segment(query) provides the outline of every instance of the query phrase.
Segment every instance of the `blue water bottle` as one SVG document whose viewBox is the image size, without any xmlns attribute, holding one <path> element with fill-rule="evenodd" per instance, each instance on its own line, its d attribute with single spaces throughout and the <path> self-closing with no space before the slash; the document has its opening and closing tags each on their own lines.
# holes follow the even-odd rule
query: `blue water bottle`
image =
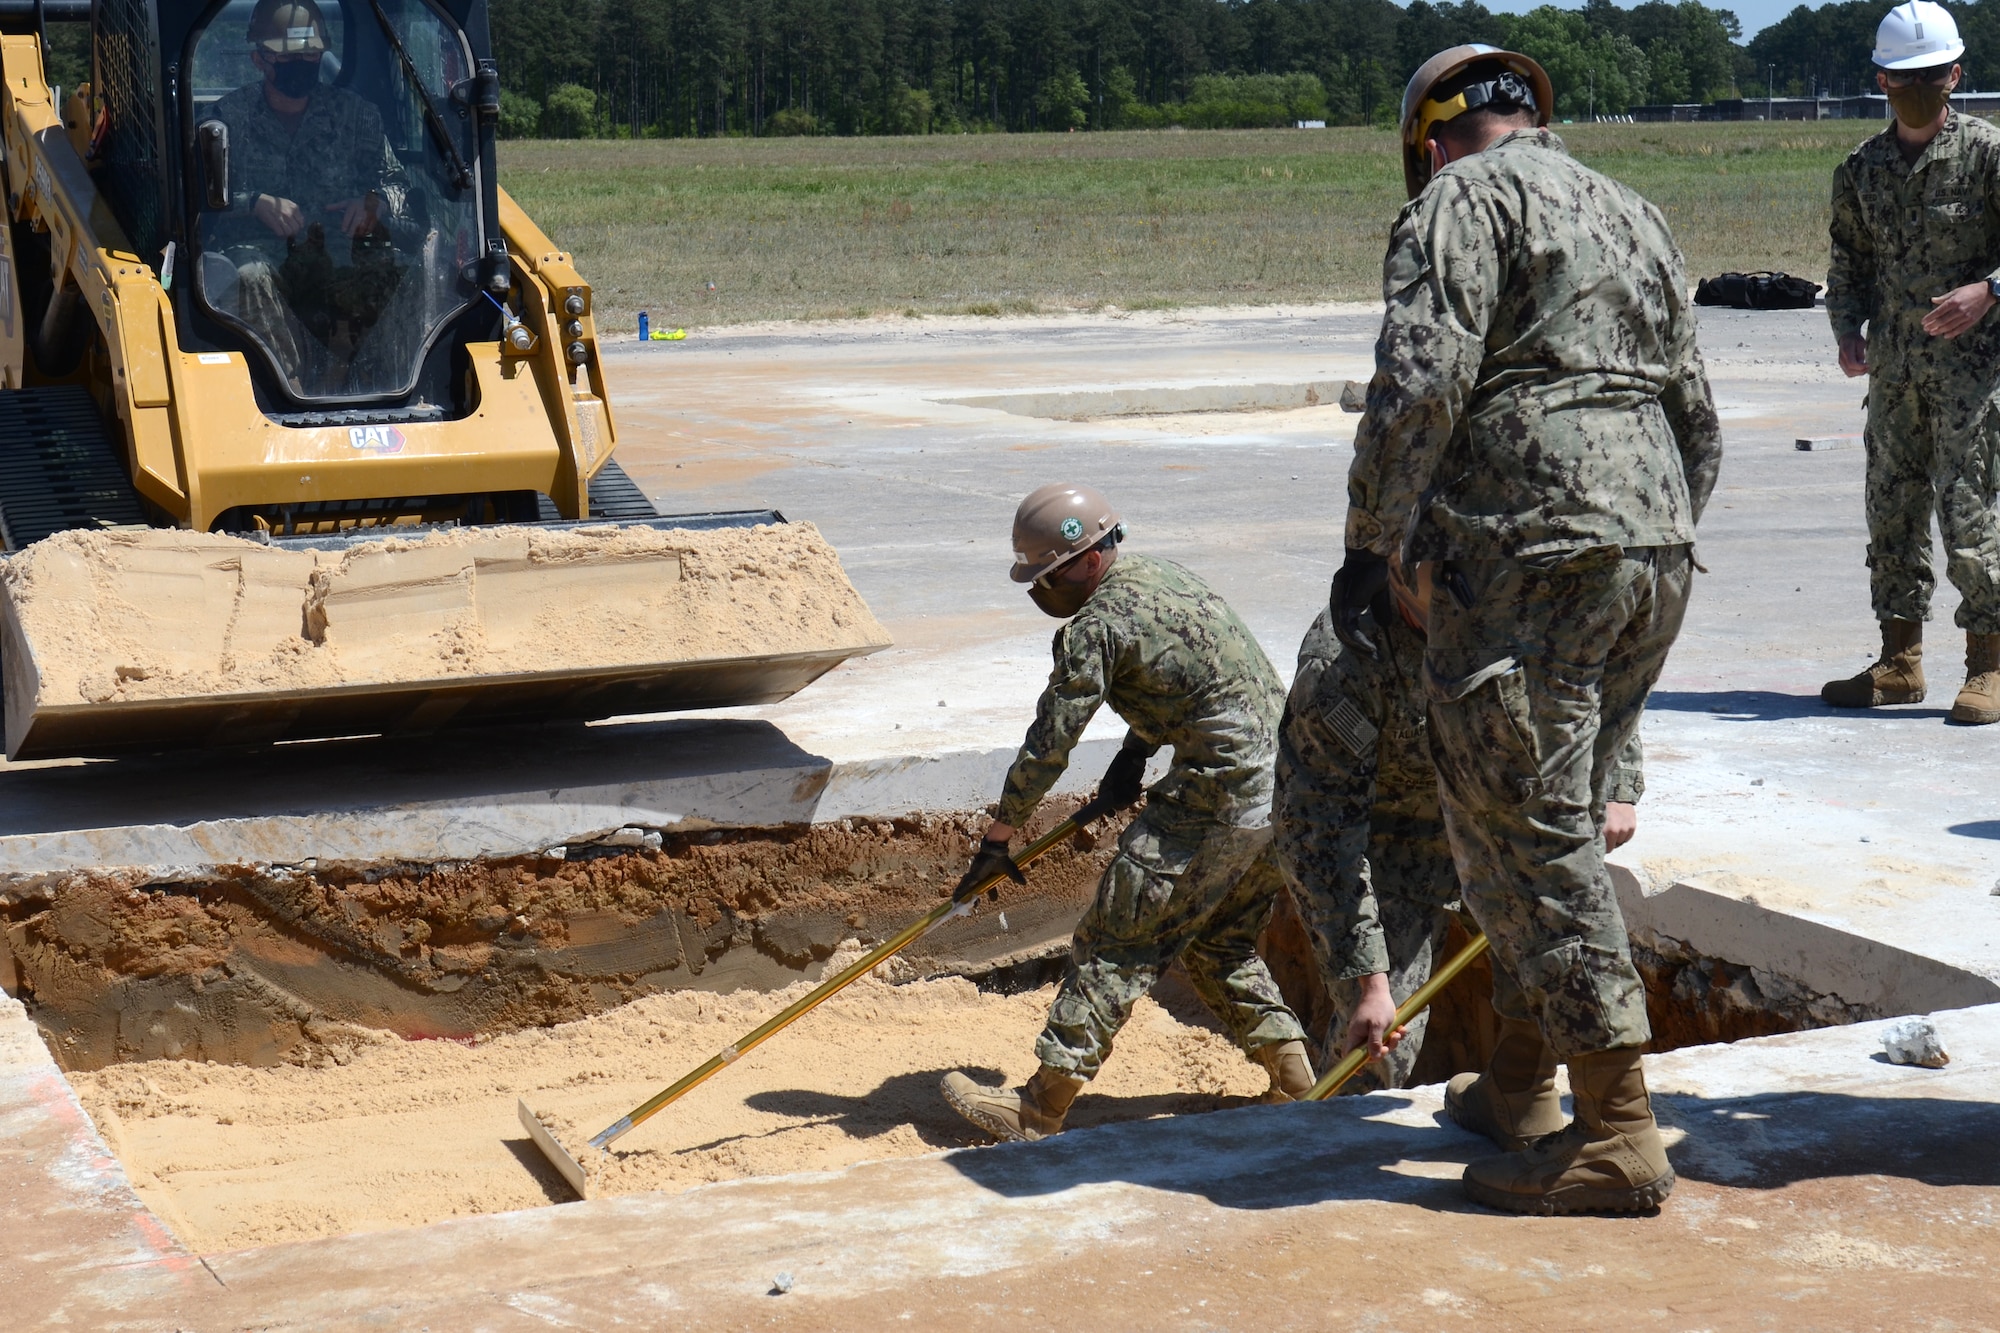
<svg viewBox="0 0 2000 1333">
<path fill-rule="evenodd" d="M 638 339 L 643 342 L 650 340 L 650 329 L 648 313 L 642 310 L 638 314 Z"/>
</svg>

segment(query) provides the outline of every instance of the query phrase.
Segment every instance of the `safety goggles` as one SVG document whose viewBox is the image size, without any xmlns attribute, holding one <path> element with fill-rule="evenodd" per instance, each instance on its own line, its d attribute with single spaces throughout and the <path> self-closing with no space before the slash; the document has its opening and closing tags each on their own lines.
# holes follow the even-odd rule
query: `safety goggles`
<svg viewBox="0 0 2000 1333">
<path fill-rule="evenodd" d="M 1942 84 L 1949 80 L 1953 64 L 1947 64 L 1916 70 L 1879 70 L 1887 86 L 1898 89 L 1922 84 Z"/>
</svg>

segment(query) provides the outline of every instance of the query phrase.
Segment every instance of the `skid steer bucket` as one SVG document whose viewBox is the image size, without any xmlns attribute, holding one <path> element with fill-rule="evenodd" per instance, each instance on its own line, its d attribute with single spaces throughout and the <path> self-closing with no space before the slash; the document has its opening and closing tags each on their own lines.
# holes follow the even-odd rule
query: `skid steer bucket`
<svg viewBox="0 0 2000 1333">
<path fill-rule="evenodd" d="M 618 524 L 583 523 L 447 528 L 412 537 L 274 543 L 176 530 L 65 531 L 6 557 L 0 568 L 0 644 L 7 756 L 26 759 L 430 730 L 450 725 L 511 720 L 577 719 L 773 702 L 787 697 L 845 659 L 887 647 L 889 638 L 847 579 L 833 550 L 808 523 L 691 529 L 661 520 Z"/>
</svg>

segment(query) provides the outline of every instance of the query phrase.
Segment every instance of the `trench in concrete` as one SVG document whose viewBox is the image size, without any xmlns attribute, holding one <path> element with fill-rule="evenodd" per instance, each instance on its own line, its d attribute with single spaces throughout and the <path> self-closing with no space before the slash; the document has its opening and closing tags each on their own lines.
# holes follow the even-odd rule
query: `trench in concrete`
<svg viewBox="0 0 2000 1333">
<path fill-rule="evenodd" d="M 1285 411 L 1336 404 L 1358 412 L 1363 387 L 1351 380 L 1318 380 L 1295 383 L 1219 384 L 1189 386 L 1137 386 L 1126 388 L 975 395 L 935 400 L 945 404 L 1001 411 L 1014 415 L 1066 421 L 1085 421 L 1112 418 L 1190 414 Z"/>
<path fill-rule="evenodd" d="M 0 984 L 26 1002 L 58 1064 L 73 1071 L 160 1058 L 261 1066 L 336 1061 L 359 1029 L 417 1038 L 467 1038 L 585 1018 L 661 990 L 771 990 L 817 977 L 842 941 L 877 942 L 930 908 L 961 868 L 981 815 L 930 814 L 781 827 L 680 832 L 627 829 L 598 845 L 550 849 L 538 856 L 424 865 L 237 867 L 166 880 L 140 872 L 84 874 L 0 896 Z M 1655 893 L 1633 870 L 1614 866 L 1659 1051 L 1996 1001 L 2000 988 L 1982 977 L 1851 934 L 1680 883 Z M 1067 961 L 1069 935 L 1111 853 L 1108 832 L 1090 850 L 1067 844 L 1040 863 L 1027 889 L 1008 888 L 1000 904 L 947 924 L 905 952 L 899 976 L 965 976 L 985 989 L 1014 993 L 1057 980 Z M 1433 1011 L 1417 1081 L 1432 1082 L 1482 1065 L 1495 1034 L 1483 959 L 1442 994 Z M 1332 1017 L 1297 909 L 1284 898 L 1263 935 L 1262 949 L 1286 995 L 1317 1037 Z M 1182 1022 L 1212 1024 L 1182 976 L 1170 972 L 1156 995 Z M 1064 817 L 1078 797 L 1049 801 L 1037 826 Z"/>
<path fill-rule="evenodd" d="M 145 1200 L 186 1244 L 215 1249 L 561 1201 L 565 1188 L 524 1143 L 503 1146 L 480 1099 L 492 1082 L 538 1098 L 537 1110 L 602 1123 L 644 1094 L 632 1090 L 596 1106 L 591 1083 L 620 1077 L 629 1057 L 654 1060 L 646 1091 L 685 1069 L 681 1056 L 658 1061 L 660 1011 L 619 1033 L 583 1038 L 598 1055 L 480 1042 L 477 1068 L 431 1055 L 404 1067 L 408 1093 L 380 1094 L 384 1034 L 470 1039 L 605 1014 L 656 991 L 762 992 L 818 978 L 845 942 L 879 940 L 928 909 L 959 871 L 982 815 L 963 813 L 697 831 L 626 829 L 603 843 L 535 856 L 427 865 L 248 867 L 169 879 L 99 873 L 0 894 L 0 981 L 25 1001 L 57 1063 L 90 1085 L 93 1114 Z M 679 1147 L 642 1146 L 615 1159 L 631 1188 L 649 1190 L 920 1153 L 971 1140 L 935 1096 L 937 1045 L 954 1024 L 1010 1024 L 1020 1032 L 997 1048 L 998 1029 L 968 1040 L 995 1066 L 1027 1054 L 1035 1013 L 947 1002 L 930 988 L 888 988 L 912 1007 L 874 995 L 779 1057 L 794 1073 L 680 1120 Z M 1615 867 L 1659 1050 L 1990 1002 L 2000 990 L 1983 978 L 1840 931 L 1678 883 L 1658 892 Z M 1030 886 L 932 934 L 896 963 L 896 979 L 965 976 L 984 990 L 1019 995 L 1062 975 L 1070 933 L 1112 851 L 1108 836 L 1088 850 L 1067 845 L 1036 866 Z M 1166 1015 L 1139 1016 L 1102 1082 L 1114 1085 L 1155 1058 L 1143 1086 L 1081 1100 L 1079 1125 L 1240 1106 L 1263 1076 L 1235 1057 L 1177 968 L 1153 993 Z M 1457 979 L 1434 1006 L 1416 1081 L 1429 1084 L 1483 1065 L 1495 1035 L 1483 963 Z M 419 1140 L 449 1166 L 376 1179 L 326 1167 L 321 1133 L 285 1130 L 304 1080 L 332 1079 L 302 1093 L 339 1120 L 337 1156 L 371 1164 L 411 1154 L 398 1126 L 437 1096 L 466 1120 L 427 1121 Z M 1260 944 L 1288 998 L 1318 1035 L 1331 1016 L 1295 907 L 1282 897 Z M 772 1006 L 687 997 L 734 1009 L 702 1042 L 738 1037 Z M 869 1091 L 814 1091 L 847 1076 L 827 1063 L 884 1077 Z M 250 1080 L 199 1066 L 307 1067 Z M 1049 802 L 1032 833 L 1074 809 L 1075 796 Z M 362 1077 L 351 1102 L 341 1090 L 347 1064 Z"/>
</svg>

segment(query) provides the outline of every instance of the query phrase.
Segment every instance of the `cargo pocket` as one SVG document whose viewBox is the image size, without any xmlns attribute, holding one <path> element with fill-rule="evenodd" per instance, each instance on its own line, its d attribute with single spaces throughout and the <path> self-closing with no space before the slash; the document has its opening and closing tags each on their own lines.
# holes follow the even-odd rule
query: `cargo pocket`
<svg viewBox="0 0 2000 1333">
<path fill-rule="evenodd" d="M 1464 677 L 1453 680 L 1440 679 L 1427 661 L 1424 676 L 1429 700 L 1430 750 L 1442 783 L 1461 804 L 1474 808 L 1493 805 L 1521 807 L 1540 793 L 1543 783 L 1524 674 L 1518 659 L 1504 658 Z"/>
</svg>

